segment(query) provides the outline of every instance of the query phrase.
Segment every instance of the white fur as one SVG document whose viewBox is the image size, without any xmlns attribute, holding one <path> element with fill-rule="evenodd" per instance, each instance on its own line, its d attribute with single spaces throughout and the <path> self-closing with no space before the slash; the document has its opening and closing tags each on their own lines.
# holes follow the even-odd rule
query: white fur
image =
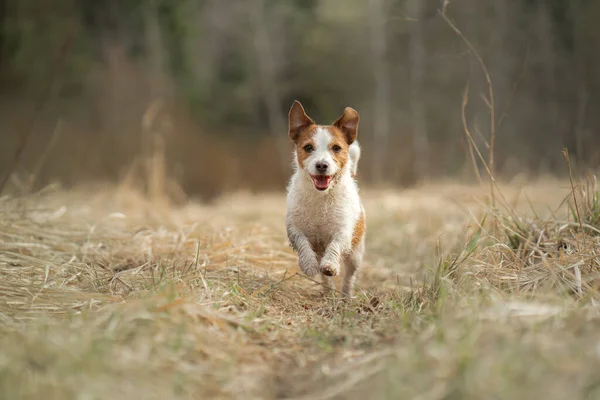
<svg viewBox="0 0 600 400">
<path fill-rule="evenodd" d="M 328 164 L 329 167 L 327 171 L 327 175 L 334 175 L 338 170 L 337 164 L 335 162 L 329 149 L 329 146 L 332 140 L 332 137 L 328 130 L 322 127 L 318 127 L 315 132 L 314 137 L 314 142 L 315 148 L 311 155 L 305 159 L 303 167 L 308 170 L 310 174 L 315 175 L 319 173 L 316 168 L 316 164 L 320 162 L 324 162 Z"/>
<path fill-rule="evenodd" d="M 356 223 L 364 211 L 353 175 L 356 171 L 360 150 L 358 144 L 350 146 L 350 159 L 327 190 L 321 191 L 316 189 L 310 175 L 315 173 L 314 165 L 318 161 L 328 161 L 331 167 L 338 169 L 328 149 L 331 138 L 326 129 L 319 127 L 315 134 L 315 150 L 301 167 L 294 156 L 295 171 L 288 186 L 286 222 L 288 237 L 293 248 L 298 252 L 300 269 L 309 276 L 313 276 L 321 272 L 326 267 L 332 269 L 338 276 L 342 262 L 345 266 L 343 292 L 347 295 L 351 294 L 354 275 L 361 263 L 364 252 L 364 235 L 359 245 L 352 249 L 352 237 Z M 323 276 L 325 282 L 330 283 L 329 277 Z"/>
<path fill-rule="evenodd" d="M 349 157 L 351 161 L 352 165 L 351 166 L 351 175 L 354 176 L 357 174 L 358 162 L 360 158 L 361 154 L 361 149 L 359 144 L 358 141 L 355 141 L 350 145 L 349 150 Z"/>
</svg>

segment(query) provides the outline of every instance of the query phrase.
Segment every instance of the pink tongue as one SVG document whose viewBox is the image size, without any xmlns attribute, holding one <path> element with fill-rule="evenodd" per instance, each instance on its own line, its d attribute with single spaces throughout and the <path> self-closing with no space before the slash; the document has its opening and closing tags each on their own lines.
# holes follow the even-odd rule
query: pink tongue
<svg viewBox="0 0 600 400">
<path fill-rule="evenodd" d="M 318 175 L 317 176 L 313 176 L 313 178 L 314 184 L 317 189 L 327 189 L 329 185 L 330 177 L 326 176 Z"/>
</svg>

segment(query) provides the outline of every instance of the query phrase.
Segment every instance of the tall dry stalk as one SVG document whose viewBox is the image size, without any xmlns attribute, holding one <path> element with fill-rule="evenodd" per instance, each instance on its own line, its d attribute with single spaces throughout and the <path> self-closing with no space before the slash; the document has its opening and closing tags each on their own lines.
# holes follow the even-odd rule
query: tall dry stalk
<svg viewBox="0 0 600 400">
<path fill-rule="evenodd" d="M 470 132 L 466 118 L 466 107 L 468 103 L 469 93 L 469 83 L 467 83 L 463 95 L 461 110 L 461 117 L 465 134 L 467 138 L 467 143 L 469 151 L 469 155 L 471 160 L 474 172 L 477 178 L 479 184 L 483 183 L 478 168 L 476 158 L 475 160 L 474 148 L 478 150 Z"/>
<path fill-rule="evenodd" d="M 50 155 L 59 139 L 62 132 L 62 120 L 59 119 L 56 124 L 55 128 L 49 141 L 44 150 L 38 158 L 36 163 L 31 173 L 30 173 L 26 188 L 28 192 L 32 191 L 34 187 L 36 179 L 38 178 Z"/>
<path fill-rule="evenodd" d="M 68 54 L 72 47 L 75 37 L 75 31 L 73 28 L 65 37 L 62 44 L 57 53 L 57 56 L 53 63 L 49 74 L 49 78 L 46 84 L 43 88 L 37 102 L 34 105 L 31 116 L 26 123 L 24 128 L 21 132 L 21 139 L 15 152 L 14 156 L 4 174 L 0 180 L 0 194 L 3 190 L 10 177 L 19 163 L 33 130 L 34 123 L 39 115 L 51 94 L 55 83 L 63 68 Z"/>
<path fill-rule="evenodd" d="M 570 182 L 575 209 L 577 218 L 581 231 L 583 231 L 583 227 L 582 222 L 581 215 L 577 201 L 576 188 L 573 177 L 570 159 L 567 147 L 563 149 L 563 154 L 565 158 L 567 165 L 569 173 Z"/>
<path fill-rule="evenodd" d="M 141 151 L 145 168 L 145 180 L 147 193 L 152 201 L 164 204 L 168 203 L 167 186 L 167 180 L 166 151 L 163 134 L 159 125 L 160 122 L 158 116 L 161 106 L 161 102 L 154 102 L 147 110 L 142 119 L 142 137 L 143 139 Z"/>
<path fill-rule="evenodd" d="M 471 43 L 451 20 L 447 16 L 445 12 L 446 8 L 443 10 L 438 10 L 438 13 L 441 17 L 448 25 L 461 39 L 476 59 L 480 66 L 486 78 L 488 89 L 488 97 L 485 102 L 488 106 L 490 115 L 490 140 L 489 145 L 488 160 L 486 168 L 488 172 L 490 180 L 490 186 L 491 204 L 494 209 L 496 205 L 495 196 L 495 180 L 494 161 L 495 139 L 495 130 L 496 126 L 495 117 L 495 113 L 494 92 L 491 77 L 487 68 L 481 56 Z"/>
</svg>

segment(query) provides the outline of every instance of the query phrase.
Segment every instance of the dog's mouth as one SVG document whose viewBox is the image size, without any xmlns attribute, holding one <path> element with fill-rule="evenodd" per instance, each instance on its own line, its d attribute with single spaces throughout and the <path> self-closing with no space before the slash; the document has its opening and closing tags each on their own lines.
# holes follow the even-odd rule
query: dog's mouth
<svg viewBox="0 0 600 400">
<path fill-rule="evenodd" d="M 311 175 L 314 185 L 317 190 L 323 191 L 328 189 L 330 185 L 332 178 L 332 176 L 322 175 Z"/>
</svg>

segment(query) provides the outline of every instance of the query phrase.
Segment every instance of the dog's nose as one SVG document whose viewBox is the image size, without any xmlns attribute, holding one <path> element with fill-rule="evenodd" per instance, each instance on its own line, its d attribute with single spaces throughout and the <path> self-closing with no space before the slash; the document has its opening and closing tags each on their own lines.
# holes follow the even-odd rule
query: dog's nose
<svg viewBox="0 0 600 400">
<path fill-rule="evenodd" d="M 316 164 L 316 168 L 318 172 L 322 174 L 326 172 L 328 168 L 328 163 L 324 162 L 317 162 Z"/>
</svg>

